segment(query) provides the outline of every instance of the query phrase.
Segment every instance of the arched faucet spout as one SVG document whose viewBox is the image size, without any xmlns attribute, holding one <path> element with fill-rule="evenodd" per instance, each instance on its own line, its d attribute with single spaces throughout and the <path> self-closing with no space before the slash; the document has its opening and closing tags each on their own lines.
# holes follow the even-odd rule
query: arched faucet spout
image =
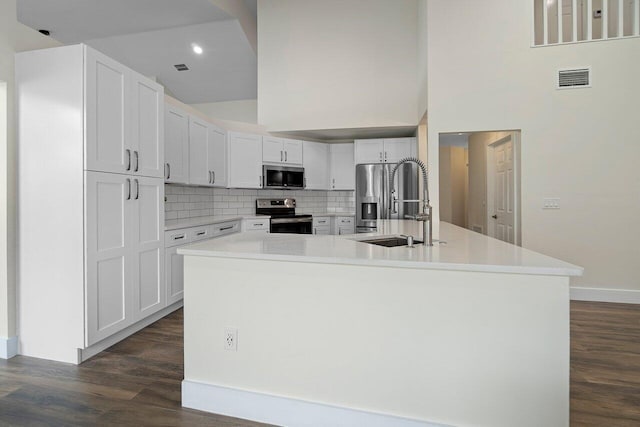
<svg viewBox="0 0 640 427">
<path fill-rule="evenodd" d="M 396 207 L 398 203 L 423 203 L 423 212 L 413 216 L 409 215 L 405 215 L 405 218 L 414 219 L 423 223 L 423 244 L 427 246 L 433 246 L 432 235 L 432 207 L 430 206 L 428 184 L 428 176 L 426 167 L 422 161 L 414 157 L 407 157 L 398 162 L 393 169 L 389 179 L 390 197 L 392 201 L 389 209 L 396 213 L 397 209 Z M 397 169 L 404 163 L 415 163 L 420 167 L 423 179 L 423 200 L 407 200 L 397 199 L 395 196 L 394 180 Z"/>
</svg>

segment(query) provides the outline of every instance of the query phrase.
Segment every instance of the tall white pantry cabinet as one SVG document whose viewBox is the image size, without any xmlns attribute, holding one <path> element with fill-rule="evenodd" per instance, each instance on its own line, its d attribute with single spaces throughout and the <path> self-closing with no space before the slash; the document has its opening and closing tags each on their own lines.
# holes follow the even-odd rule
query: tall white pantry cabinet
<svg viewBox="0 0 640 427">
<path fill-rule="evenodd" d="M 164 158 L 163 119 L 164 91 L 160 85 L 84 45 L 75 45 L 16 54 L 16 70 L 18 121 L 19 179 L 18 183 L 19 239 L 18 333 L 20 354 L 78 364 L 177 307 L 167 307 L 164 279 Z"/>
</svg>

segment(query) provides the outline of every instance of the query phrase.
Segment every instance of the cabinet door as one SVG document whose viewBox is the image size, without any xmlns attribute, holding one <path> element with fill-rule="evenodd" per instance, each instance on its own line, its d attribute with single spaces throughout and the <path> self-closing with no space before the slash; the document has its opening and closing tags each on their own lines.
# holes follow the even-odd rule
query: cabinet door
<svg viewBox="0 0 640 427">
<path fill-rule="evenodd" d="M 284 155 L 283 142 L 281 138 L 269 137 L 263 137 L 262 139 L 263 155 L 262 160 L 266 163 L 284 163 Z"/>
<path fill-rule="evenodd" d="M 133 154 L 128 140 L 130 133 L 127 106 L 130 101 L 128 97 L 129 89 L 128 82 L 130 69 L 90 48 L 86 48 L 85 63 L 86 142 L 85 159 L 85 169 L 95 171 L 125 173 L 131 170 L 133 159 Z"/>
<path fill-rule="evenodd" d="M 412 155 L 412 147 L 414 144 L 415 138 L 396 138 L 392 139 L 384 139 L 384 158 L 387 163 L 396 163 L 403 159 Z"/>
<path fill-rule="evenodd" d="M 131 146 L 133 159 L 132 172 L 137 175 L 161 178 L 164 176 L 164 116 L 163 112 L 164 104 L 164 90 L 162 86 L 137 73 L 131 71 L 131 97 L 131 112 L 129 118 L 131 122 Z"/>
<path fill-rule="evenodd" d="M 165 181 L 171 183 L 188 183 L 189 177 L 189 118 L 187 113 L 179 109 L 168 104 L 165 104 L 165 160 L 166 164 Z"/>
<path fill-rule="evenodd" d="M 262 137 L 258 135 L 229 132 L 228 151 L 229 155 L 228 170 L 228 187 L 239 188 L 262 188 Z"/>
<path fill-rule="evenodd" d="M 212 174 L 212 185 L 216 187 L 227 187 L 227 133 L 222 129 L 212 125 L 209 125 L 209 132 L 208 164 Z"/>
<path fill-rule="evenodd" d="M 131 244 L 132 262 L 133 315 L 135 321 L 142 319 L 166 306 L 166 292 L 164 280 L 164 182 L 162 178 L 132 177 L 132 195 L 131 234 L 132 240 Z"/>
<path fill-rule="evenodd" d="M 340 144 L 330 144 L 331 162 L 331 190 L 355 190 L 355 175 L 354 152 L 354 143 L 342 143 Z"/>
<path fill-rule="evenodd" d="M 210 170 L 208 166 L 209 130 L 208 132 L 209 124 L 196 118 L 190 116 L 189 121 L 189 181 L 191 184 L 204 185 L 210 185 L 211 179 Z"/>
<path fill-rule="evenodd" d="M 95 172 L 85 172 L 85 197 L 86 221 L 85 225 L 86 269 L 86 346 L 92 345 L 133 323 L 131 284 L 132 278 L 132 260 L 130 243 L 131 233 L 131 223 L 130 219 L 134 203 L 131 192 L 132 178 L 123 175 Z"/>
<path fill-rule="evenodd" d="M 184 263 L 183 256 L 176 253 L 179 247 L 179 246 L 169 248 L 165 249 L 165 273 L 167 293 L 167 305 L 170 305 L 183 299 L 184 289 Z"/>
<path fill-rule="evenodd" d="M 284 139 L 283 142 L 284 159 L 287 164 L 303 165 L 303 150 L 302 141 L 296 140 L 292 140 Z"/>
<path fill-rule="evenodd" d="M 355 164 L 382 163 L 384 162 L 384 143 L 382 139 L 370 139 L 366 140 L 355 140 Z"/>
<path fill-rule="evenodd" d="M 306 185 L 306 189 L 315 190 L 329 190 L 329 145 L 324 143 L 303 141 L 303 164 L 305 171 Z"/>
</svg>

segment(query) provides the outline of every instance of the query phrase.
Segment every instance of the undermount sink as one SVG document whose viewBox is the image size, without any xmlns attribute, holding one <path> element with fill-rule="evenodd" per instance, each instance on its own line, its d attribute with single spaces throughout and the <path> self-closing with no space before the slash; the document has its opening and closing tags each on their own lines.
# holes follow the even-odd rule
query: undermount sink
<svg viewBox="0 0 640 427">
<path fill-rule="evenodd" d="M 407 238 L 401 237 L 392 236 L 390 237 L 381 237 L 373 239 L 363 240 L 359 240 L 360 242 L 372 244 L 380 246 L 389 247 L 407 246 Z M 423 243 L 419 240 L 418 240 L 413 240 L 414 245 Z"/>
</svg>

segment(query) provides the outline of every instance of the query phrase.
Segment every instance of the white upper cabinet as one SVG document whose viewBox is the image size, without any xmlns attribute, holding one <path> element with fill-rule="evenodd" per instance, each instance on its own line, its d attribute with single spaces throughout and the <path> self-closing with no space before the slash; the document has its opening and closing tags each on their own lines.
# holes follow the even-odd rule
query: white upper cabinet
<svg viewBox="0 0 640 427">
<path fill-rule="evenodd" d="M 355 190 L 355 173 L 354 150 L 354 143 L 340 143 L 336 144 L 330 144 L 330 190 Z"/>
<path fill-rule="evenodd" d="M 303 165 L 305 170 L 306 188 L 312 190 L 329 190 L 329 145 L 325 143 L 303 141 Z"/>
<path fill-rule="evenodd" d="M 262 140 L 263 142 L 263 156 L 262 161 L 265 163 L 276 163 L 302 165 L 303 161 L 303 141 L 264 136 Z"/>
<path fill-rule="evenodd" d="M 228 182 L 227 173 L 227 132 L 224 130 L 214 125 L 210 124 L 208 129 L 209 135 L 208 164 L 211 171 L 211 185 L 215 187 L 226 187 Z"/>
<path fill-rule="evenodd" d="M 396 163 L 407 157 L 415 156 L 415 152 L 416 138 L 395 138 L 393 139 L 384 139 L 384 158 L 386 163 Z"/>
<path fill-rule="evenodd" d="M 186 112 L 170 104 L 165 104 L 165 161 L 166 165 L 165 176 L 165 182 L 187 184 L 189 180 L 189 117 Z"/>
<path fill-rule="evenodd" d="M 132 169 L 132 151 L 130 147 L 130 123 L 128 115 L 129 92 L 127 75 L 129 70 L 125 66 L 110 58 L 90 48 L 86 48 L 85 59 L 86 74 L 85 78 L 86 132 L 86 169 L 91 170 L 118 173 L 129 173 Z"/>
<path fill-rule="evenodd" d="M 355 164 L 380 163 L 396 163 L 405 157 L 415 156 L 416 151 L 415 146 L 416 142 L 416 138 L 392 138 L 388 139 L 368 139 L 355 141 Z"/>
<path fill-rule="evenodd" d="M 208 157 L 209 135 L 208 128 L 209 124 L 205 121 L 191 116 L 189 118 L 189 177 L 189 183 L 199 185 L 209 185 L 211 182 L 211 175 L 208 166 Z"/>
<path fill-rule="evenodd" d="M 371 139 L 367 140 L 355 140 L 355 164 L 380 163 L 384 163 L 384 143 L 382 139 Z"/>
<path fill-rule="evenodd" d="M 234 132 L 229 132 L 228 137 L 228 187 L 237 188 L 262 188 L 263 141 L 261 136 L 257 135 Z"/>
<path fill-rule="evenodd" d="M 163 112 L 164 104 L 164 90 L 160 85 L 135 72 L 131 71 L 131 128 L 132 136 L 130 145 L 134 155 L 133 174 L 151 177 L 162 178 L 164 174 L 164 116 Z"/>
<path fill-rule="evenodd" d="M 85 168 L 89 170 L 119 173 L 128 173 L 145 176 L 162 177 L 164 173 L 163 118 L 163 90 L 161 86 L 108 57 L 85 46 L 86 148 Z"/>
</svg>

